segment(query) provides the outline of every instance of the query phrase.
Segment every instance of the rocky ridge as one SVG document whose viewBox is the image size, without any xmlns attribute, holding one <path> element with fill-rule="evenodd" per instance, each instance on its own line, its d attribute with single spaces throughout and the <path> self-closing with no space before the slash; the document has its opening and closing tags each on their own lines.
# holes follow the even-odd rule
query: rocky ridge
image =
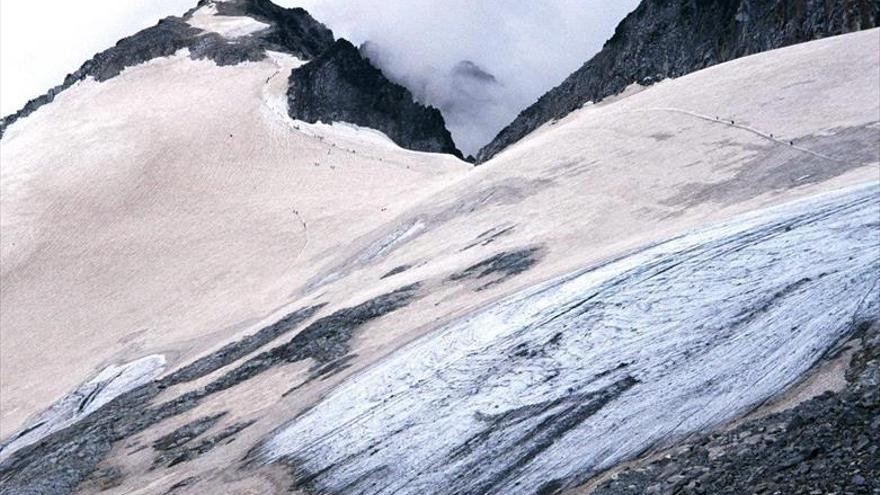
<svg viewBox="0 0 880 495">
<path fill-rule="evenodd" d="M 869 0 L 845 0 L 830 2 L 823 0 L 645 0 L 620 23 L 601 51 L 561 83 L 525 110 L 478 153 L 477 161 L 483 163 L 547 122 L 562 118 L 589 101 L 596 102 L 621 92 L 631 84 L 649 85 L 670 77 L 678 77 L 714 65 L 741 57 L 798 43 L 873 27 L 880 25 L 880 2 Z"/>
<path fill-rule="evenodd" d="M 269 23 L 270 29 L 231 41 L 216 33 L 206 32 L 187 23 L 197 9 L 212 3 L 208 0 L 201 0 L 197 6 L 180 17 L 173 16 L 162 19 L 155 25 L 117 42 L 115 46 L 97 54 L 74 72 L 67 75 L 61 84 L 50 89 L 46 93 L 31 100 L 19 111 L 0 120 L 0 138 L 11 124 L 29 115 L 45 104 L 51 103 L 56 96 L 76 83 L 90 77 L 102 82 L 117 76 L 125 69 L 157 58 L 170 56 L 185 48 L 189 50 L 189 56 L 193 59 L 209 59 L 222 66 L 233 65 L 246 61 L 258 61 L 264 58 L 267 49 L 287 52 L 308 59 L 334 42 L 332 32 L 313 18 L 304 9 L 283 9 L 266 0 L 240 0 L 216 4 L 220 15 L 240 15 L 246 13 L 253 13 Z"/>
<path fill-rule="evenodd" d="M 335 42 L 333 33 L 302 8 L 283 9 L 269 0 L 201 0 L 197 6 L 180 17 L 168 17 L 153 26 L 121 40 L 113 47 L 97 54 L 57 86 L 29 102 L 19 111 L 0 120 L 0 138 L 10 125 L 32 113 L 78 82 L 90 77 L 102 82 L 117 76 L 125 69 L 157 58 L 170 56 L 186 48 L 191 59 L 209 59 L 221 66 L 264 60 L 267 50 L 287 53 L 304 60 L 314 60 L 290 80 L 305 87 L 291 89 L 291 117 L 309 121 L 343 121 L 383 131 L 400 146 L 421 151 L 448 153 L 461 157 L 439 111 L 416 103 L 408 90 L 391 82 L 348 42 L 342 39 Z M 194 27 L 190 22 L 198 9 L 213 8 L 218 16 L 245 16 L 267 24 L 268 28 L 232 39 Z M 320 78 L 320 84 L 315 85 L 315 77 Z"/>
<path fill-rule="evenodd" d="M 416 150 L 452 154 L 461 158 L 462 154 L 456 147 L 439 110 L 418 104 L 407 89 L 390 81 L 377 69 L 348 41 L 341 39 L 312 62 L 292 72 L 288 92 L 290 117 L 312 123 L 342 121 L 382 131 L 400 146 Z"/>
</svg>

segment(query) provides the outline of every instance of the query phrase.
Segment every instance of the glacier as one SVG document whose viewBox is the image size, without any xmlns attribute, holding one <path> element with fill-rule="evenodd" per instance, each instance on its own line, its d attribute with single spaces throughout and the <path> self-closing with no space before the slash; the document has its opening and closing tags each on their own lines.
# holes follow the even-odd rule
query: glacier
<svg viewBox="0 0 880 495">
<path fill-rule="evenodd" d="M 280 429 L 254 453 L 263 462 L 282 461 L 295 467 L 299 484 L 320 492 L 369 494 L 468 493 L 516 493 L 575 487 L 600 471 L 682 437 L 716 427 L 756 407 L 793 384 L 861 322 L 878 318 L 880 258 L 880 185 L 871 183 L 747 214 L 711 228 L 692 232 L 550 281 L 493 304 L 418 339 L 367 370 L 348 379 L 314 407 Z"/>
</svg>

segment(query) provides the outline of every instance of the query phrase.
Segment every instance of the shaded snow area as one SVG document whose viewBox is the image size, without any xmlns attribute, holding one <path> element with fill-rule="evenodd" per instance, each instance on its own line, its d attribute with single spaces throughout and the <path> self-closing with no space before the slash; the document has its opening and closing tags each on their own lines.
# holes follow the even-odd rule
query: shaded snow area
<svg viewBox="0 0 880 495">
<path fill-rule="evenodd" d="M 60 399 L 17 435 L 0 444 L 0 461 L 4 460 L 17 450 L 34 443 L 57 431 L 76 423 L 119 396 L 156 378 L 165 368 L 166 361 L 163 355 L 152 355 L 121 365 L 110 365 L 103 370 L 93 379 L 83 384 L 74 391 Z"/>
<path fill-rule="evenodd" d="M 358 494 L 479 493 L 526 493 L 575 486 L 597 471 L 633 457 L 651 447 L 715 426 L 744 412 L 791 385 L 862 319 L 878 317 L 880 185 L 870 184 L 740 217 L 717 227 L 685 235 L 544 284 L 489 306 L 413 343 L 368 370 L 349 379 L 316 406 L 278 432 L 259 449 L 261 460 L 292 463 L 302 485 L 321 493 Z"/>
<path fill-rule="evenodd" d="M 215 32 L 226 38 L 232 39 L 250 35 L 270 27 L 269 25 L 247 16 L 225 16 L 219 15 L 215 5 L 211 3 L 195 11 L 187 22 L 192 26 L 210 32 Z"/>
</svg>

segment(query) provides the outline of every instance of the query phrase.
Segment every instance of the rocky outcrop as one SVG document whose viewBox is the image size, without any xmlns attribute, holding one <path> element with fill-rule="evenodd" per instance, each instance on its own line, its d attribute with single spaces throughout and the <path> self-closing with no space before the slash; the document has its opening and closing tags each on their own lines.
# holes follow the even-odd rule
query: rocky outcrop
<svg viewBox="0 0 880 495">
<path fill-rule="evenodd" d="M 270 0 L 240 0 L 230 1 L 215 3 L 219 15 L 248 16 L 268 24 L 272 27 L 265 32 L 259 34 L 259 39 L 270 48 L 280 51 L 295 54 L 300 58 L 306 60 L 315 58 L 334 43 L 333 33 L 326 26 L 312 18 L 308 12 L 301 8 L 284 8 L 277 5 Z M 202 4 L 208 0 L 202 0 Z"/>
<path fill-rule="evenodd" d="M 157 58 L 170 56 L 182 49 L 187 48 L 192 59 L 209 59 L 222 66 L 233 65 L 246 61 L 261 61 L 269 49 L 293 54 L 301 58 L 312 58 L 333 44 L 332 32 L 314 19 L 303 9 L 286 9 L 276 6 L 268 0 L 240 0 L 216 3 L 202 0 L 197 7 L 181 17 L 169 17 L 162 20 L 156 25 L 121 40 L 113 47 L 97 54 L 81 66 L 78 70 L 67 76 L 61 84 L 52 88 L 46 93 L 30 101 L 19 111 L 0 120 L 0 138 L 8 126 L 32 113 L 42 106 L 53 101 L 57 95 L 81 80 L 91 77 L 98 81 L 105 81 L 120 74 L 124 69 Z M 270 28 L 251 35 L 229 40 L 216 33 L 206 32 L 187 23 L 197 8 L 206 7 L 209 3 L 213 3 L 219 15 L 248 15 L 269 24 Z"/>
<path fill-rule="evenodd" d="M 347 41 L 341 38 L 336 44 L 310 63 L 292 72 L 288 94 L 290 117 L 312 123 L 320 121 L 327 123 L 346 122 L 381 131 L 400 146 L 419 151 L 447 153 L 462 157 L 455 145 L 439 110 L 416 103 L 411 93 L 402 86 L 391 82 Z"/>
<path fill-rule="evenodd" d="M 855 356 L 846 375 L 848 382 L 846 389 L 838 393 L 829 392 L 800 404 L 795 408 L 744 424 L 730 431 L 718 433 L 684 444 L 659 460 L 627 470 L 595 491 L 593 495 L 678 494 L 710 494 L 775 493 L 796 494 L 833 493 L 871 494 L 880 491 L 880 367 L 880 326 L 875 325 L 863 334 L 861 351 Z"/>
<path fill-rule="evenodd" d="M 825 0 L 643 0 L 636 10 L 624 19 L 599 53 L 559 85 L 523 112 L 478 153 L 478 162 L 485 161 L 547 122 L 564 117 L 588 101 L 597 101 L 620 92 L 633 82 L 647 85 L 669 77 L 676 77 L 743 56 L 802 42 L 880 25 L 880 3 L 875 0 L 841 0 L 832 2 Z"/>
</svg>

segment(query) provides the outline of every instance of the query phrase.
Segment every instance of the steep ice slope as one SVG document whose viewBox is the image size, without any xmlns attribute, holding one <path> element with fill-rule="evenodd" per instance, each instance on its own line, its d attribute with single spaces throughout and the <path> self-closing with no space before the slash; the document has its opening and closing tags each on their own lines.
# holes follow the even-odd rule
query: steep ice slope
<svg viewBox="0 0 880 495">
<path fill-rule="evenodd" d="M 78 447 L 105 433 L 103 420 L 115 425 L 106 451 L 89 451 L 99 468 L 79 489 L 86 494 L 101 486 L 111 493 L 217 492 L 239 493 L 280 491 L 290 487 L 285 462 L 239 470 L 241 459 L 299 413 L 320 404 L 320 397 L 354 374 L 347 390 L 357 389 L 357 373 L 411 340 L 518 291 L 744 212 L 878 179 L 880 104 L 876 29 L 745 58 L 577 111 L 555 125 L 545 127 L 473 172 L 452 157 L 403 151 L 375 132 L 293 122 L 285 116 L 286 73 L 302 62 L 285 55 L 225 68 L 179 55 L 133 68 L 102 84 L 87 79 L 9 130 L 2 143 L 2 315 L 2 436 L 5 440 L 48 406 L 110 365 L 161 353 L 168 369 L 159 379 L 97 411 L 73 427 L 18 452 L 0 465 L 0 474 L 35 487 L 33 475 L 46 478 L 67 467 Z M 215 447 L 170 466 L 152 443 L 194 422 L 210 428 L 189 445 L 216 438 Z M 790 251 L 783 266 L 763 257 L 768 267 L 786 272 L 820 255 Z M 304 321 L 269 327 L 290 311 L 326 302 Z M 798 374 L 794 368 L 761 390 L 770 394 Z M 175 374 L 199 356 L 198 372 Z M 753 302 L 759 305 L 769 294 L 756 290 Z M 86 478 L 94 466 L 76 464 Z M 218 422 L 199 422 L 225 412 Z M 224 433 L 248 423 L 231 438 Z"/>
<path fill-rule="evenodd" d="M 550 493 L 584 482 L 593 474 L 658 444 L 721 424 L 767 400 L 798 379 L 827 350 L 862 321 L 880 318 L 880 186 L 876 184 L 747 216 L 706 231 L 689 234 L 605 264 L 541 284 L 436 331 L 348 381 L 274 437 L 259 451 L 265 460 L 290 458 L 301 483 L 319 493 L 436 494 L 475 493 Z"/>
</svg>

